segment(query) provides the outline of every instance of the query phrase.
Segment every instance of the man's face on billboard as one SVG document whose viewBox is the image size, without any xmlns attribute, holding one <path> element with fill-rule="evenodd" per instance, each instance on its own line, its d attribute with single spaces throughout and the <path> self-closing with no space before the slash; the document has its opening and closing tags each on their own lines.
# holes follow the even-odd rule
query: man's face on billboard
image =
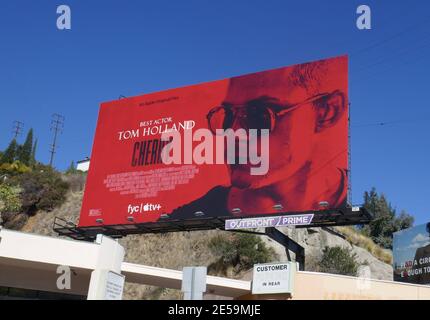
<svg viewBox="0 0 430 320">
<path fill-rule="evenodd" d="M 339 113 L 344 109 L 344 96 L 340 93 L 313 101 L 306 102 L 309 98 L 316 97 L 323 93 L 315 90 L 311 93 L 306 89 L 306 85 L 297 85 L 298 77 L 294 74 L 294 69 L 275 71 L 232 79 L 223 105 L 240 106 L 246 107 L 260 102 L 262 110 L 267 102 L 274 114 L 274 126 L 270 132 L 269 155 L 269 170 L 266 176 L 250 175 L 250 163 L 229 165 L 232 186 L 240 188 L 260 188 L 280 181 L 284 181 L 296 174 L 301 175 L 301 169 L 306 167 L 312 159 L 313 146 L 317 139 L 318 133 L 324 129 L 322 124 L 328 119 L 334 121 L 339 119 Z M 246 123 L 247 116 L 241 119 L 237 117 L 231 126 L 234 131 L 240 128 L 251 129 L 256 129 Z M 261 150 L 260 139 L 256 145 L 257 151 Z M 281 112 L 290 108 L 291 112 Z M 248 144 L 251 148 L 254 144 Z M 299 104 L 299 107 L 292 107 Z"/>
</svg>

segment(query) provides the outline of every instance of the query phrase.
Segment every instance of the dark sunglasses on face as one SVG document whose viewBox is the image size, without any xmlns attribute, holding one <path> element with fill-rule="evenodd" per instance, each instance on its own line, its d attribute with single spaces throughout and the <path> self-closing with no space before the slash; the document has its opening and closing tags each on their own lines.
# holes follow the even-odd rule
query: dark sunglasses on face
<svg viewBox="0 0 430 320">
<path fill-rule="evenodd" d="M 331 96 L 337 94 L 341 94 L 340 91 L 333 91 L 335 92 L 318 94 L 299 103 L 293 104 L 280 104 L 273 101 L 273 99 L 269 99 L 265 97 L 251 101 L 243 105 L 231 105 L 227 104 L 216 107 L 210 110 L 207 116 L 209 128 L 213 134 L 217 134 L 217 130 L 226 130 L 233 127 L 234 122 L 238 120 L 241 128 L 248 130 L 251 129 L 259 129 L 257 130 L 267 129 L 271 132 L 275 129 L 277 120 L 280 117 L 304 105 L 311 103 L 320 103 L 327 99 Z"/>
</svg>

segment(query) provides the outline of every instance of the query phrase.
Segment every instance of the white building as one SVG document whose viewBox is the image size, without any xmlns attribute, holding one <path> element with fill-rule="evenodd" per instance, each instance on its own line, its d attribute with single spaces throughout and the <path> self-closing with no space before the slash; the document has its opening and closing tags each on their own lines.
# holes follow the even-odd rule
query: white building
<svg viewBox="0 0 430 320">
<path fill-rule="evenodd" d="M 90 158 L 86 157 L 85 159 L 77 162 L 77 170 L 84 172 L 87 172 L 89 169 L 90 162 Z"/>
<path fill-rule="evenodd" d="M 7 230 L 0 227 L 0 299 L 16 298 L 16 292 L 20 290 L 28 293 L 20 298 L 41 299 L 53 298 L 78 299 L 105 299 L 113 296 L 109 283 L 118 288 L 118 282 L 128 282 L 180 290 L 183 276 L 182 271 L 135 264 L 123 261 L 125 252 L 123 247 L 115 240 L 105 236 L 99 235 L 94 243 L 90 242 L 63 239 Z M 206 294 L 239 299 L 315 299 L 411 299 L 430 300 L 430 287 L 419 285 L 319 273 L 298 271 L 294 275 L 294 288 L 291 295 L 280 294 L 276 295 L 253 295 L 251 291 L 251 281 L 238 280 L 212 276 L 206 277 Z M 116 276 L 116 280 L 109 280 L 112 273 Z M 33 298 L 27 294 L 37 292 Z M 67 276 L 71 285 L 67 287 Z M 68 276 L 63 270 L 70 270 Z"/>
</svg>

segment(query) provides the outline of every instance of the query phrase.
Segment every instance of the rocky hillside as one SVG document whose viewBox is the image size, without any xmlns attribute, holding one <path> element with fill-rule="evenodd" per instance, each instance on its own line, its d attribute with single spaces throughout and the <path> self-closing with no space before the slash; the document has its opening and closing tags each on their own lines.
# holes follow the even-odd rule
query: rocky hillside
<svg viewBox="0 0 430 320">
<path fill-rule="evenodd" d="M 129 262 L 181 270 L 183 266 L 200 265 L 209 266 L 212 274 L 217 274 L 212 267 L 220 262 L 220 257 L 213 253 L 208 247 L 209 242 L 215 237 L 224 236 L 228 237 L 228 232 L 213 230 L 206 232 L 200 231 L 175 233 L 160 235 L 139 235 L 129 236 L 120 240 L 121 244 L 126 248 L 126 261 Z M 283 228 L 283 232 L 302 245 L 306 251 L 306 269 L 310 271 L 318 271 L 318 262 L 321 257 L 323 248 L 337 246 L 351 248 L 356 255 L 356 259 L 359 264 L 369 266 L 371 271 L 371 277 L 377 279 L 392 280 L 392 266 L 380 260 L 388 262 L 390 254 L 384 251 L 385 256 L 379 255 L 379 259 L 370 253 L 372 247 L 363 248 L 358 245 L 369 242 L 358 241 L 352 228 L 340 228 L 335 232 L 342 232 L 343 236 L 317 228 L 305 229 Z M 49 212 L 40 212 L 29 218 L 22 231 L 52 236 L 58 236 L 52 231 L 53 217 L 57 216 L 76 223 L 79 215 L 83 192 L 80 187 L 69 193 L 67 200 L 61 207 Z M 175 290 L 158 288 L 146 286 L 126 284 L 125 299 L 180 299 L 180 292 Z M 283 261 L 287 259 L 283 247 L 266 237 L 262 237 L 263 241 L 277 253 L 276 261 Z M 230 266 L 225 266 L 223 274 L 230 277 L 241 278 L 245 272 L 228 272 Z"/>
<path fill-rule="evenodd" d="M 352 254 L 356 254 L 356 261 L 362 266 L 368 266 L 370 269 L 371 277 L 375 279 L 386 280 L 392 280 L 393 274 L 392 265 L 382 261 L 373 255 L 366 249 L 353 244 L 348 239 L 348 235 L 343 233 L 345 228 L 337 228 L 332 231 L 327 231 L 320 228 L 299 229 L 289 228 L 281 228 L 282 231 L 305 248 L 306 260 L 306 270 L 311 271 L 318 271 L 318 263 L 322 256 L 323 247 L 335 247 L 337 246 L 351 249 Z M 285 251 L 283 247 L 270 239 L 264 238 L 265 241 L 273 247 L 281 258 L 280 260 L 286 260 Z M 348 234 L 351 232 L 348 229 Z"/>
</svg>

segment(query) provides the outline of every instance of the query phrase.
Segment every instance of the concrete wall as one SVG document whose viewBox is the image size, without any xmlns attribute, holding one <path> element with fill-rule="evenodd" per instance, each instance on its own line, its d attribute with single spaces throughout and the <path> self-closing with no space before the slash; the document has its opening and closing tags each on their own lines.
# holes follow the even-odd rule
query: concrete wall
<svg viewBox="0 0 430 320">
<path fill-rule="evenodd" d="M 91 272 L 103 262 L 104 241 L 114 241 L 108 238 L 101 237 L 94 243 L 62 239 L 0 229 L 0 286 L 64 293 L 87 295 Z M 295 273 L 295 285 L 293 295 L 251 295 L 251 281 L 235 280 L 226 278 L 207 276 L 207 293 L 215 295 L 244 299 L 296 299 L 301 300 L 316 299 L 320 300 L 327 299 L 413 299 L 430 300 L 430 286 L 424 286 L 387 281 L 365 279 L 320 273 L 304 272 Z M 180 289 L 182 278 L 181 271 L 127 263 L 115 264 L 108 268 L 126 275 L 126 282 L 130 282 L 147 285 L 154 285 L 167 288 Z M 59 265 L 70 267 L 72 271 L 71 290 L 61 291 L 57 289 L 56 282 L 59 275 L 56 272 Z M 108 251 L 106 257 L 115 256 L 115 252 Z M 119 251 L 117 255 L 124 255 Z M 114 260 L 122 261 L 122 258 Z"/>
<path fill-rule="evenodd" d="M 378 280 L 362 279 L 351 277 L 327 274 L 307 272 L 297 272 L 295 280 L 296 284 L 293 297 L 291 298 L 301 300 L 301 299 L 336 300 L 364 300 L 368 299 L 373 300 L 412 300 L 430 300 L 430 286 L 425 286 L 395 282 Z"/>
</svg>

